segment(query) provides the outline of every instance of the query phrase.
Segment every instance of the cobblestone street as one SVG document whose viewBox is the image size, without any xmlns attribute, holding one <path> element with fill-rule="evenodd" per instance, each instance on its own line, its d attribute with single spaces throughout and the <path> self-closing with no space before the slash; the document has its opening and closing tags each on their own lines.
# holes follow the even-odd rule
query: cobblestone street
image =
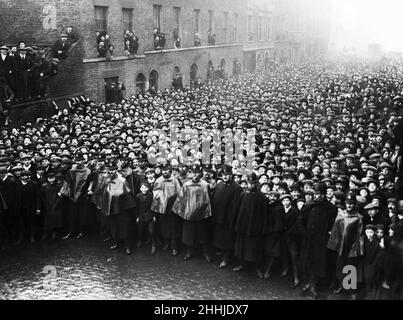
<svg viewBox="0 0 403 320">
<path fill-rule="evenodd" d="M 300 290 L 292 288 L 292 279 L 280 279 L 276 276 L 269 280 L 260 280 L 251 272 L 234 273 L 231 268 L 224 270 L 218 269 L 218 257 L 209 265 L 199 256 L 188 262 L 183 261 L 183 254 L 173 258 L 168 252 L 159 251 L 156 255 L 151 256 L 148 248 L 141 248 L 131 256 L 127 256 L 122 252 L 113 252 L 98 238 L 93 237 L 82 240 L 47 242 L 40 242 L 31 246 L 27 244 L 19 249 L 5 251 L 0 254 L 1 299 L 237 299 L 300 299 Z"/>
</svg>

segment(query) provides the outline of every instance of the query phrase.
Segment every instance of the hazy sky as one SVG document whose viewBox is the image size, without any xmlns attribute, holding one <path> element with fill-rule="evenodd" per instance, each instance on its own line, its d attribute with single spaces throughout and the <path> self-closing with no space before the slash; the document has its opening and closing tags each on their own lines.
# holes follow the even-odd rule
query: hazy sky
<svg viewBox="0 0 403 320">
<path fill-rule="evenodd" d="M 354 46 L 358 49 L 366 49 L 369 43 L 378 43 L 382 44 L 385 51 L 403 51 L 403 0 L 333 0 L 333 26 L 332 39 L 334 44 L 339 48 L 345 45 L 350 47 Z"/>
</svg>

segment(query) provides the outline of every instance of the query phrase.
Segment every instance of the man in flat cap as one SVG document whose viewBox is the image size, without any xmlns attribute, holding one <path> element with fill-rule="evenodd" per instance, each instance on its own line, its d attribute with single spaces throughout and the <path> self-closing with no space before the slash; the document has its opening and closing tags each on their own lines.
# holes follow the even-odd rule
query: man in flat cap
<svg viewBox="0 0 403 320">
<path fill-rule="evenodd" d="M 25 100 L 29 98 L 29 85 L 28 81 L 29 77 L 29 73 L 33 64 L 31 59 L 27 53 L 27 48 L 20 48 L 14 59 L 15 63 L 16 77 L 16 93 L 17 99 L 21 100 Z"/>
<path fill-rule="evenodd" d="M 68 35 L 64 33 L 62 35 L 61 33 L 60 39 L 56 40 L 56 41 L 53 46 L 52 49 L 53 58 L 57 58 L 61 60 L 62 60 L 66 59 L 68 55 L 68 51 L 70 47 L 70 45 L 68 41 Z"/>
</svg>

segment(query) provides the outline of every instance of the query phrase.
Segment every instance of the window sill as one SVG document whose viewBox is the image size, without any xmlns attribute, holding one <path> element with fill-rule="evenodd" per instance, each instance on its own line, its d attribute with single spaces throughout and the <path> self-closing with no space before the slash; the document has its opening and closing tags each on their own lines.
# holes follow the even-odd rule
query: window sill
<svg viewBox="0 0 403 320">
<path fill-rule="evenodd" d="M 238 47 L 242 47 L 244 45 L 240 43 L 236 43 L 234 44 L 219 44 L 207 46 L 189 47 L 176 49 L 174 48 L 170 49 L 156 50 L 144 51 L 144 54 L 147 55 L 164 53 L 177 52 L 195 50 L 207 49 L 218 48 Z"/>
<path fill-rule="evenodd" d="M 112 58 L 108 60 L 105 58 L 87 58 L 83 59 L 83 63 L 87 63 L 104 62 L 112 62 L 117 61 L 130 60 L 141 59 L 145 57 L 145 55 L 138 55 L 134 56 L 117 56 Z"/>
</svg>

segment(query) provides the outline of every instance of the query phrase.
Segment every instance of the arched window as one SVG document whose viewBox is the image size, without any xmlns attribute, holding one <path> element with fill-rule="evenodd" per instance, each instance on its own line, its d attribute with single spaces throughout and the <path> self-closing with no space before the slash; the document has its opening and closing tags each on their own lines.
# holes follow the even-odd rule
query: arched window
<svg viewBox="0 0 403 320">
<path fill-rule="evenodd" d="M 159 77 L 157 71 L 153 70 L 154 71 L 151 71 L 149 79 L 149 85 L 150 89 L 155 88 L 153 89 L 158 90 L 158 81 Z"/>
<path fill-rule="evenodd" d="M 173 76 L 174 77 L 178 76 L 176 75 L 179 74 L 180 74 L 180 68 L 177 66 L 175 66 Z"/>
<path fill-rule="evenodd" d="M 257 55 L 256 64 L 258 68 L 262 66 L 262 59 L 261 54 L 259 54 Z"/>
<path fill-rule="evenodd" d="M 198 72 L 198 68 L 197 64 L 193 63 L 190 69 L 190 79 L 191 81 L 195 81 L 197 80 Z"/>
<path fill-rule="evenodd" d="M 208 80 L 212 79 L 213 75 L 213 65 L 212 61 L 210 61 L 208 62 L 207 71 L 207 78 Z"/>
<path fill-rule="evenodd" d="M 139 93 L 144 93 L 145 91 L 145 80 L 146 82 L 145 76 L 141 73 L 137 75 L 136 82 L 136 92 Z"/>
<path fill-rule="evenodd" d="M 225 66 L 226 64 L 225 59 L 222 59 L 220 63 L 220 67 L 224 70 L 225 70 Z"/>
</svg>

